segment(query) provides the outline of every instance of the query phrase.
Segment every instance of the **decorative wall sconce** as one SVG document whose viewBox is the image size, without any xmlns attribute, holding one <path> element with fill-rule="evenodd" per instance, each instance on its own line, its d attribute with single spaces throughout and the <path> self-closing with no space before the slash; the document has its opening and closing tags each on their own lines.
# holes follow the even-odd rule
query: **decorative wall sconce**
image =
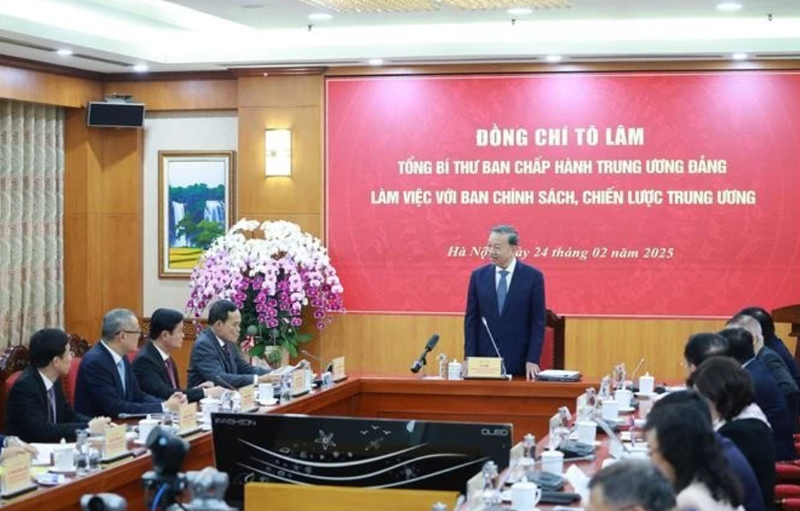
<svg viewBox="0 0 800 511">
<path fill-rule="evenodd" d="M 291 133 L 291 129 L 265 129 L 265 174 L 267 177 L 276 176 L 291 176 L 292 170 L 292 154 Z"/>
</svg>

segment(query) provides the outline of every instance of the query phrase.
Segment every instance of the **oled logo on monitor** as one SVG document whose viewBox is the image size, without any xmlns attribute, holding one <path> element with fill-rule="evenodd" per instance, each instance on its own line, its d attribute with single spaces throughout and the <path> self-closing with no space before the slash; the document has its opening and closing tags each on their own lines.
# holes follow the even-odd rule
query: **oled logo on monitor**
<svg viewBox="0 0 800 511">
<path fill-rule="evenodd" d="M 508 429 L 504 428 L 496 428 L 492 429 L 488 428 L 481 428 L 481 436 L 490 436 L 507 437 L 510 433 Z"/>
<path fill-rule="evenodd" d="M 217 424 L 233 425 L 247 427 L 251 427 L 256 426 L 256 421 L 252 419 L 235 419 L 227 417 L 225 418 L 215 418 L 214 422 Z"/>
</svg>

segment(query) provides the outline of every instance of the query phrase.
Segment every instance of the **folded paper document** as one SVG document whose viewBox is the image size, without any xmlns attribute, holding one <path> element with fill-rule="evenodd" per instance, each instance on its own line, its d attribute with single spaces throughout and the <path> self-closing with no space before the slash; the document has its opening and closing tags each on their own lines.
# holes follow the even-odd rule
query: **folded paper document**
<svg viewBox="0 0 800 511">
<path fill-rule="evenodd" d="M 579 371 L 549 369 L 540 372 L 537 377 L 538 380 L 547 381 L 558 381 L 573 382 L 580 381 L 581 375 Z"/>
</svg>

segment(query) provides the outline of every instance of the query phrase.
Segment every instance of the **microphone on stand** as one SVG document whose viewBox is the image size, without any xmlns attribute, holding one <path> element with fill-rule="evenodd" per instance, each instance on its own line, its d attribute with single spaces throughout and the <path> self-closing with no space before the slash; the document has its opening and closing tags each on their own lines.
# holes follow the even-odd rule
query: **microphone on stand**
<svg viewBox="0 0 800 511">
<path fill-rule="evenodd" d="M 316 361 L 320 364 L 320 378 L 324 371 L 323 369 L 324 363 L 323 359 L 320 357 L 316 356 L 304 349 L 303 349 L 299 352 L 306 356 Z"/>
<path fill-rule="evenodd" d="M 646 360 L 643 356 L 631 374 L 630 378 L 632 382 L 635 375 L 639 370 L 642 366 L 645 361 Z"/>
<path fill-rule="evenodd" d="M 508 376 L 507 373 L 503 358 L 489 328 L 487 321 L 485 317 L 481 317 L 482 322 L 489 336 L 490 340 L 497 355 L 501 362 L 501 367 L 502 375 L 504 378 Z"/>
<path fill-rule="evenodd" d="M 426 357 L 428 353 L 434 349 L 439 340 L 439 334 L 434 334 L 428 341 L 422 353 L 418 358 L 412 365 L 410 369 L 412 373 L 418 373 L 423 366 L 426 365 Z"/>
</svg>

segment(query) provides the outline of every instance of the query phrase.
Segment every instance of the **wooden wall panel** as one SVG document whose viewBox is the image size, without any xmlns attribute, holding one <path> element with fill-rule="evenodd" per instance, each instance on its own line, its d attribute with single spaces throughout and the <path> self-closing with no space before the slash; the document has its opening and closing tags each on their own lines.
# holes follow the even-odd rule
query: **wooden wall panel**
<svg viewBox="0 0 800 511">
<path fill-rule="evenodd" d="M 446 353 L 451 361 L 454 357 L 463 360 L 463 318 L 455 316 L 412 316 L 390 315 L 364 315 L 346 314 L 336 318 L 320 336 L 319 348 L 322 359 L 327 360 L 344 354 L 347 358 L 347 371 L 363 373 L 379 373 L 406 374 L 414 360 L 418 357 L 428 339 L 435 333 L 440 334 L 440 340 L 436 348 L 428 357 L 429 373 L 435 373 L 439 371 L 434 359 L 440 353 Z M 346 305 L 346 283 L 345 285 L 345 307 Z"/>
<path fill-rule="evenodd" d="M 84 113 L 76 108 L 67 111 L 65 134 L 65 328 L 91 341 L 98 339 L 102 317 L 112 307 L 128 307 L 141 314 L 142 297 L 142 130 L 89 129 L 85 126 Z"/>
<path fill-rule="evenodd" d="M 102 212 L 111 213 L 141 214 L 143 197 L 142 192 L 143 187 L 142 182 L 142 164 L 143 156 L 141 131 L 133 129 L 116 129 L 94 128 L 90 131 L 99 131 L 103 134 L 102 165 Z"/>
<path fill-rule="evenodd" d="M 240 217 L 255 214 L 321 214 L 322 162 L 320 151 L 322 143 L 320 128 L 322 111 L 318 105 L 306 107 L 278 108 L 261 107 L 257 108 L 243 108 L 239 110 L 238 210 Z M 293 171 L 291 177 L 265 177 L 265 152 L 264 131 L 268 128 L 290 128 L 292 132 L 292 159 Z"/>
<path fill-rule="evenodd" d="M 204 80 L 141 81 L 133 82 L 108 82 L 103 85 L 103 92 L 107 94 L 112 93 L 129 94 L 133 95 L 134 101 L 146 104 L 146 109 L 150 111 L 215 110 L 232 110 L 237 108 L 237 82 L 233 79 Z"/>
<path fill-rule="evenodd" d="M 642 371 L 648 371 L 660 380 L 682 380 L 686 375 L 682 366 L 684 345 L 690 334 L 707 331 L 717 331 L 724 326 L 724 320 L 626 319 L 568 318 L 566 322 L 566 367 L 580 370 L 587 379 L 596 379 L 610 372 L 613 365 L 623 361 L 631 372 L 642 357 L 646 358 Z M 347 314 L 337 318 L 320 336 L 318 351 L 325 360 L 344 354 L 347 358 L 348 372 L 406 374 L 411 364 L 419 355 L 431 334 L 439 333 L 440 340 L 435 350 L 428 356 L 429 374 L 436 373 L 435 357 L 444 352 L 451 359 L 463 360 L 463 318 L 455 316 L 437 316 L 363 315 Z M 793 354 L 795 347 L 795 339 L 788 337 L 789 325 L 778 325 L 777 332 Z"/>
<path fill-rule="evenodd" d="M 88 101 L 95 101 L 103 99 L 101 83 L 86 79 L 0 65 L 0 97 L 8 99 L 68 107 L 85 107 Z"/>
<path fill-rule="evenodd" d="M 104 248 L 101 252 L 100 264 L 103 270 L 103 312 L 116 308 L 125 308 L 130 309 L 138 315 L 142 315 L 142 288 L 143 284 L 142 271 L 142 214 L 116 213 L 101 214 L 101 235 Z"/>
<path fill-rule="evenodd" d="M 238 80 L 238 94 L 239 108 L 265 107 L 270 108 L 291 108 L 307 106 L 322 106 L 324 77 L 315 75 L 299 76 L 244 77 Z"/>
</svg>

